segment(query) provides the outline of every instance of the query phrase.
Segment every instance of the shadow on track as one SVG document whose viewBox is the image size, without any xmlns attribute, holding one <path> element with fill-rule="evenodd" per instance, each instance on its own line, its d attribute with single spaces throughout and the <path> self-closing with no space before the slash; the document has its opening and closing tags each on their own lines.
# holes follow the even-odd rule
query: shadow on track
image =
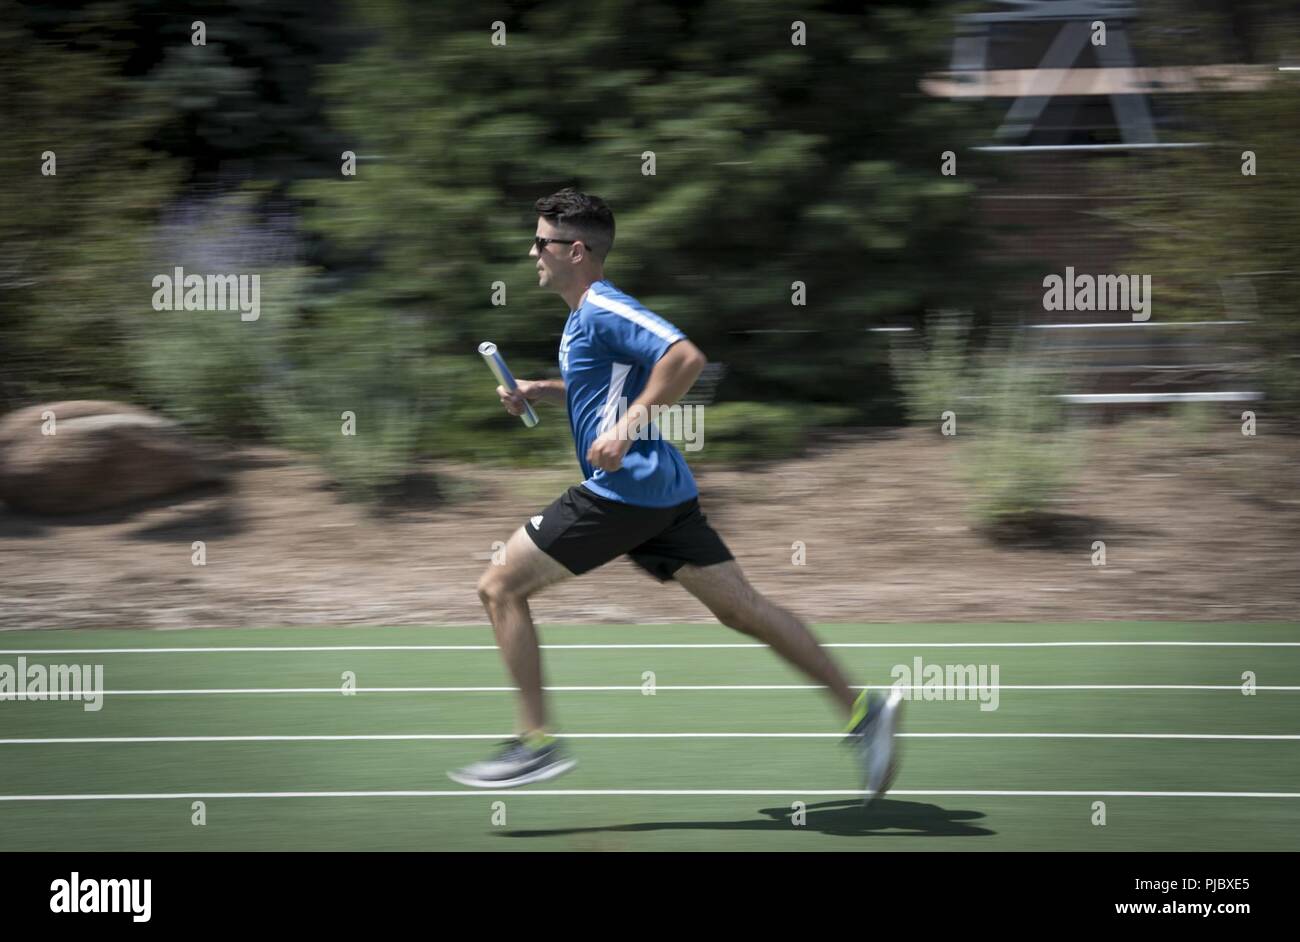
<svg viewBox="0 0 1300 942">
<path fill-rule="evenodd" d="M 558 836 L 600 833 L 620 833 L 683 830 L 754 831 L 811 831 L 843 837 L 881 836 L 943 837 L 960 836 L 990 836 L 996 832 L 970 822 L 984 818 L 983 812 L 967 810 L 950 810 L 930 803 L 884 799 L 866 810 L 857 800 L 841 800 L 806 804 L 806 824 L 793 825 L 794 810 L 789 806 L 758 809 L 764 817 L 729 821 L 677 821 L 649 822 L 587 827 L 496 831 L 497 836 L 520 838 Z"/>
</svg>

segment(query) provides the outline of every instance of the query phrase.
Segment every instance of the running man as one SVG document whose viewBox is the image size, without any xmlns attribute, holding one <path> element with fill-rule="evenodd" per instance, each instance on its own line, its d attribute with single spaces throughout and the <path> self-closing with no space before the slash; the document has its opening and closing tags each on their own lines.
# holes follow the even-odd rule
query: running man
<svg viewBox="0 0 1300 942">
<path fill-rule="evenodd" d="M 553 734 L 547 715 L 538 642 L 528 599 L 553 583 L 589 572 L 624 554 L 661 582 L 676 580 L 728 627 L 757 639 L 830 692 L 846 718 L 845 732 L 862 765 L 867 802 L 884 793 L 893 778 L 901 695 L 855 694 L 843 674 L 801 620 L 756 592 L 699 507 L 696 484 L 683 456 L 671 443 L 645 431 L 653 406 L 671 407 L 693 386 L 707 357 L 676 328 L 607 281 L 603 268 L 616 234 L 613 213 L 600 198 L 566 189 L 536 202 L 539 217 L 529 257 L 535 258 L 540 286 L 561 296 L 570 310 L 558 351 L 562 380 L 517 381 L 517 390 L 496 389 L 508 413 L 519 416 L 527 402 L 550 402 L 566 407 L 584 480 L 511 535 L 502 565 L 490 564 L 478 584 L 478 593 L 492 623 L 500 651 L 520 693 L 519 735 L 493 757 L 448 774 L 457 783 L 484 788 L 512 787 L 554 778 L 577 764 Z"/>
</svg>

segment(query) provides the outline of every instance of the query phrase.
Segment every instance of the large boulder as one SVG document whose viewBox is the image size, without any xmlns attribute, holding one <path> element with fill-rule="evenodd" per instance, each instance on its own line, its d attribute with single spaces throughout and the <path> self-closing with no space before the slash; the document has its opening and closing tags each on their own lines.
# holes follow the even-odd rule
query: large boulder
<svg viewBox="0 0 1300 942">
<path fill-rule="evenodd" d="M 142 499 L 158 497 L 221 478 L 218 469 L 177 424 L 140 407 L 109 401 L 78 400 L 43 404 L 14 411 L 0 418 L 0 499 L 15 509 L 36 513 L 65 514 L 100 510 Z"/>
</svg>

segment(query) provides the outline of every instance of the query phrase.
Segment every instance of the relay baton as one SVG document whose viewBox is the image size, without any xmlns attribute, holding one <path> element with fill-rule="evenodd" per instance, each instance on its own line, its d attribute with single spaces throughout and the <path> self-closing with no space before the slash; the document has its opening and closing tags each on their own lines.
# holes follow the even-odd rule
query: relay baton
<svg viewBox="0 0 1300 942">
<path fill-rule="evenodd" d="M 478 346 L 478 351 L 501 385 L 509 391 L 517 390 L 517 384 L 495 344 L 490 342 L 483 342 Z M 525 399 L 524 406 L 525 410 L 520 417 L 526 427 L 533 427 L 537 425 L 539 420 L 530 403 Z"/>
</svg>

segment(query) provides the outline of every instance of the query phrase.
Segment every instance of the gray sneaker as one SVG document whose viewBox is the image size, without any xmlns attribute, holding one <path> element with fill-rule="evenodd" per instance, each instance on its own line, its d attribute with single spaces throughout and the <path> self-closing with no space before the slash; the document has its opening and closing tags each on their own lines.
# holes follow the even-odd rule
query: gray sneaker
<svg viewBox="0 0 1300 942">
<path fill-rule="evenodd" d="M 895 686 L 886 699 L 874 694 L 868 695 L 866 716 L 851 730 L 847 740 L 855 749 L 864 774 L 865 805 L 869 805 L 887 792 L 897 772 L 898 758 L 896 735 L 901 719 L 903 699 L 902 691 Z"/>
<path fill-rule="evenodd" d="M 500 751 L 493 757 L 447 773 L 450 779 L 462 785 L 480 788 L 510 788 L 547 780 L 562 774 L 576 765 L 576 760 L 570 758 L 555 739 L 536 750 L 517 738 L 503 743 Z"/>
</svg>

